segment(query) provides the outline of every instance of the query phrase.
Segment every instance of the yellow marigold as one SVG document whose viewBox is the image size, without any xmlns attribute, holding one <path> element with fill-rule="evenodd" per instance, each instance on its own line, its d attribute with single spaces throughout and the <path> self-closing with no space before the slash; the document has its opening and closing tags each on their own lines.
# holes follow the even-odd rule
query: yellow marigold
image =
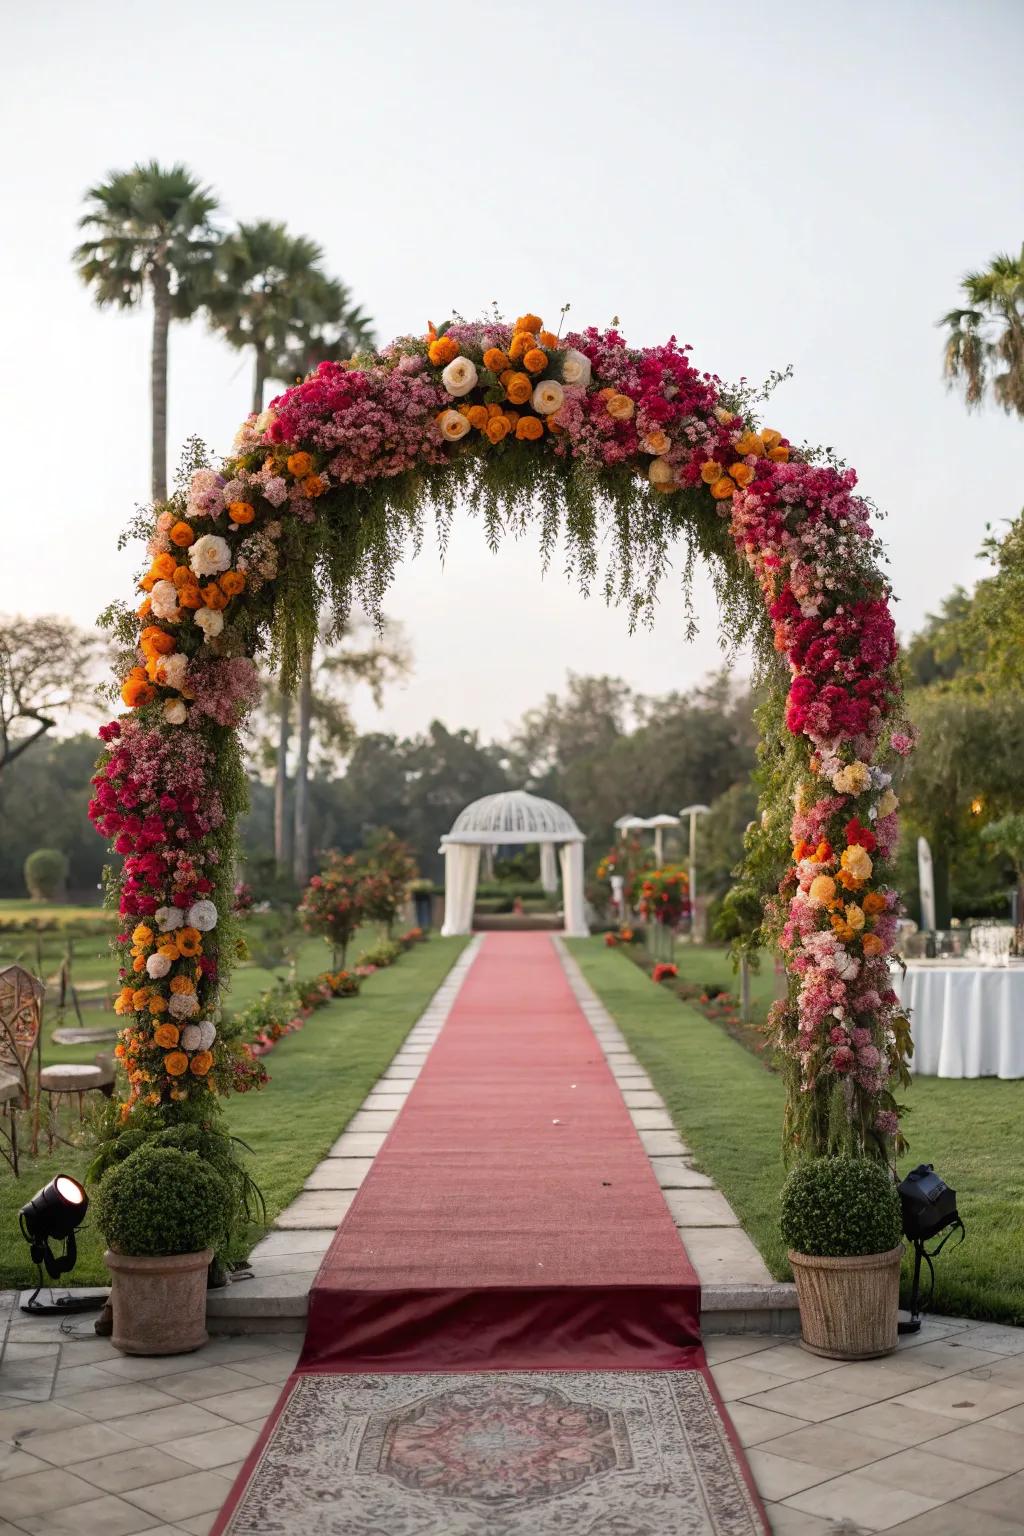
<svg viewBox="0 0 1024 1536">
<path fill-rule="evenodd" d="M 500 347 L 490 347 L 483 352 L 483 363 L 484 367 L 494 373 L 499 375 L 509 367 L 509 359 L 507 355 Z"/>
<path fill-rule="evenodd" d="M 538 315 L 527 313 L 516 320 L 514 327 L 514 333 L 535 333 L 541 330 L 543 326 L 543 321 Z"/>
<path fill-rule="evenodd" d="M 506 388 L 507 397 L 513 405 L 525 404 L 532 396 L 533 388 L 530 378 L 526 373 L 514 372 L 509 379 Z"/>
<path fill-rule="evenodd" d="M 510 424 L 504 414 L 497 414 L 489 418 L 485 431 L 490 442 L 496 445 L 506 437 L 511 429 Z"/>
<path fill-rule="evenodd" d="M 871 875 L 873 866 L 870 856 L 862 846 L 854 844 L 847 847 L 841 855 L 841 864 L 856 880 L 867 880 Z"/>
<path fill-rule="evenodd" d="M 614 391 L 606 401 L 606 411 L 613 419 L 621 421 L 631 419 L 635 412 L 635 404 L 630 396 Z"/>
<path fill-rule="evenodd" d="M 752 455 L 763 456 L 765 452 L 764 442 L 760 434 L 753 431 L 747 430 L 737 441 L 735 445 L 736 452 L 744 457 Z"/>
<path fill-rule="evenodd" d="M 200 1051 L 193 1056 L 190 1063 L 190 1072 L 197 1077 L 206 1077 L 213 1064 L 213 1057 L 210 1051 Z"/>
<path fill-rule="evenodd" d="M 751 466 L 743 462 L 738 462 L 730 466 L 729 473 L 735 482 L 742 487 L 749 485 L 754 478 L 755 471 Z"/>
<path fill-rule="evenodd" d="M 473 428 L 481 431 L 485 429 L 489 417 L 489 413 L 487 407 L 483 405 L 473 405 L 468 408 L 467 418 Z"/>
<path fill-rule="evenodd" d="M 195 927 L 185 926 L 176 931 L 177 944 L 180 953 L 183 957 L 190 958 L 197 956 L 202 952 L 202 935 Z"/>
<path fill-rule="evenodd" d="M 171 1050 L 164 1058 L 164 1069 L 170 1076 L 175 1077 L 183 1075 L 188 1069 L 189 1063 L 187 1055 L 181 1050 Z"/>
<path fill-rule="evenodd" d="M 734 482 L 727 476 L 723 476 L 711 484 L 711 493 L 715 499 L 723 500 L 731 497 L 734 493 Z"/>
<path fill-rule="evenodd" d="M 543 424 L 537 416 L 525 415 L 516 423 L 516 435 L 518 440 L 536 441 L 543 436 L 544 429 Z"/>
<path fill-rule="evenodd" d="M 459 354 L 459 346 L 451 337 L 445 336 L 436 339 L 429 344 L 428 351 L 429 361 L 436 366 L 443 367 L 454 360 Z"/>
<path fill-rule="evenodd" d="M 182 974 L 173 976 L 170 982 L 170 991 L 175 994 L 185 994 L 195 992 L 195 985 L 193 981 L 189 976 Z"/>
<path fill-rule="evenodd" d="M 166 1022 L 156 1026 L 153 1033 L 153 1040 L 156 1045 L 164 1049 L 172 1049 L 178 1045 L 180 1036 L 179 1028 L 173 1022 Z"/>
<path fill-rule="evenodd" d="M 717 461 L 707 461 L 701 465 L 701 476 L 704 483 L 712 485 L 722 477 L 725 472 L 722 464 Z"/>
<path fill-rule="evenodd" d="M 522 361 L 528 372 L 535 375 L 544 372 L 548 365 L 547 355 L 540 347 L 535 347 L 528 350 L 524 355 Z"/>
<path fill-rule="evenodd" d="M 311 473 L 313 466 L 312 456 L 308 452 L 300 451 L 288 456 L 286 463 L 287 470 L 296 480 L 302 480 Z"/>
<path fill-rule="evenodd" d="M 511 361 L 519 361 L 524 357 L 526 352 L 534 348 L 536 344 L 536 339 L 532 332 L 522 331 L 514 335 L 508 350 L 508 354 Z"/>
</svg>

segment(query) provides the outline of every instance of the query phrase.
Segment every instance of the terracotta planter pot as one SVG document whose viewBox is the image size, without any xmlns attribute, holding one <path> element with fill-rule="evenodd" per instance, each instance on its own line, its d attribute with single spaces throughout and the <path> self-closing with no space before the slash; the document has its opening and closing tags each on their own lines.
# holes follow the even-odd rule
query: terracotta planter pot
<svg viewBox="0 0 1024 1536">
<path fill-rule="evenodd" d="M 194 1253 L 153 1257 L 128 1256 L 108 1250 L 103 1257 L 112 1277 L 111 1304 L 113 1315 L 112 1344 L 126 1354 L 150 1356 L 192 1352 L 209 1341 L 205 1324 L 207 1289 L 207 1273 L 214 1250 L 206 1249 Z"/>
<path fill-rule="evenodd" d="M 843 1258 L 805 1255 L 790 1250 L 788 1256 L 794 1272 L 801 1318 L 801 1343 L 811 1352 L 824 1357 L 854 1361 L 890 1354 L 897 1346 L 900 1269 L 903 1245 L 883 1253 Z"/>
</svg>

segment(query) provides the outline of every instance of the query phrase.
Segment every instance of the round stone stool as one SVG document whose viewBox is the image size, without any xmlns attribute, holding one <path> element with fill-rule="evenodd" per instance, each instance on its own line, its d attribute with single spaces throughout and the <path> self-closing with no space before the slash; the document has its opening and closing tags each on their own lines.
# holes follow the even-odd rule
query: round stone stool
<svg viewBox="0 0 1024 1536">
<path fill-rule="evenodd" d="M 80 1121 L 84 1118 L 84 1095 L 91 1091 L 99 1091 L 109 1098 L 113 1091 L 115 1076 L 113 1062 L 101 1059 L 95 1064 L 74 1064 L 54 1065 L 42 1068 L 39 1075 L 39 1091 L 48 1095 L 50 1107 L 47 1131 L 49 1148 L 52 1152 L 54 1137 L 54 1112 L 59 1106 L 59 1100 L 77 1095 Z"/>
</svg>

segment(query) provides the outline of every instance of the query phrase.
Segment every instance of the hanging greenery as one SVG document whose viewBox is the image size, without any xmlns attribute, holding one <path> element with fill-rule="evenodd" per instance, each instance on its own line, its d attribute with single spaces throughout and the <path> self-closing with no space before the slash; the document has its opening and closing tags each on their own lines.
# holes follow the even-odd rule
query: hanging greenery
<svg viewBox="0 0 1024 1536">
<path fill-rule="evenodd" d="M 795 448 L 779 431 L 758 425 L 751 397 L 696 369 L 679 343 L 631 349 L 616 329 L 553 334 L 529 313 L 516 320 L 453 321 L 344 364 L 329 362 L 244 424 L 226 461 L 214 467 L 192 448 L 175 494 L 155 511 L 139 609 L 110 613 L 125 646 L 120 695 L 129 713 L 107 726 L 91 815 L 125 863 L 112 885 L 123 919 L 119 1011 L 129 1020 L 118 1048 L 128 1074 L 127 1118 L 138 1104 L 165 1107 L 246 1084 L 247 1062 L 220 1034 L 220 1003 L 232 956 L 233 827 L 245 793 L 236 735 L 257 694 L 256 655 L 267 652 L 289 680 L 326 607 L 339 629 L 355 600 L 377 615 L 399 560 L 433 528 L 443 549 L 459 504 L 481 516 L 491 545 L 533 527 L 546 562 L 560 546 L 579 585 L 625 607 L 631 624 L 653 615 L 657 585 L 681 542 L 685 603 L 697 562 L 710 569 L 728 638 L 753 643 L 770 698 L 761 716 L 763 819 L 749 839 L 745 901 L 764 904 L 755 942 L 781 945 L 789 972 L 789 997 L 775 1008 L 772 1028 L 789 1064 L 788 1146 L 801 1151 L 885 1154 L 901 1146 L 895 1090 L 905 1081 L 909 1034 L 888 974 L 900 902 L 885 878 L 898 833 L 888 759 L 912 747 L 901 721 L 895 635 L 879 547 L 852 471 Z"/>
</svg>

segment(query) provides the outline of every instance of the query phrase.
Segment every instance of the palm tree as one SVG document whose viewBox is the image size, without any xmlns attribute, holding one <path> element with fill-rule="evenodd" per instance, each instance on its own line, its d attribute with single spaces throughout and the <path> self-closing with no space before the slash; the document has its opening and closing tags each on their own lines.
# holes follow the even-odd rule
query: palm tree
<svg viewBox="0 0 1024 1536">
<path fill-rule="evenodd" d="M 994 257 L 984 271 L 967 273 L 960 283 L 967 305 L 950 311 L 939 323 L 947 330 L 944 358 L 944 372 L 951 388 L 960 383 L 969 409 L 981 405 L 988 390 L 1006 412 L 1024 416 L 1024 247 L 1016 258 L 1003 253 Z"/>
<path fill-rule="evenodd" d="M 212 322 L 236 349 L 252 348 L 254 355 L 252 411 L 262 411 L 265 382 L 271 378 L 289 380 L 298 372 L 305 372 L 302 362 L 314 339 L 332 328 L 347 339 L 346 314 L 357 313 L 361 327 L 367 321 L 352 308 L 347 289 L 324 273 L 322 248 L 307 237 L 291 235 L 284 224 L 260 221 L 241 225 L 223 241 L 219 254 L 216 280 L 206 305 Z"/>
<path fill-rule="evenodd" d="M 210 222 L 218 199 L 180 163 L 165 168 L 152 161 L 137 164 L 128 171 L 116 171 L 85 193 L 86 209 L 78 224 L 88 235 L 72 254 L 75 266 L 100 307 L 136 308 L 150 292 L 154 304 L 151 361 L 152 457 L 151 481 L 154 501 L 166 500 L 167 350 L 171 319 L 188 319 L 200 308 L 219 236 Z"/>
<path fill-rule="evenodd" d="M 345 361 L 358 351 L 373 347 L 375 340 L 372 320 L 354 303 L 348 286 L 336 279 L 327 279 L 319 303 L 321 314 L 298 329 L 291 345 L 279 353 L 273 364 L 272 376 L 288 384 L 312 372 L 322 361 Z"/>
</svg>

